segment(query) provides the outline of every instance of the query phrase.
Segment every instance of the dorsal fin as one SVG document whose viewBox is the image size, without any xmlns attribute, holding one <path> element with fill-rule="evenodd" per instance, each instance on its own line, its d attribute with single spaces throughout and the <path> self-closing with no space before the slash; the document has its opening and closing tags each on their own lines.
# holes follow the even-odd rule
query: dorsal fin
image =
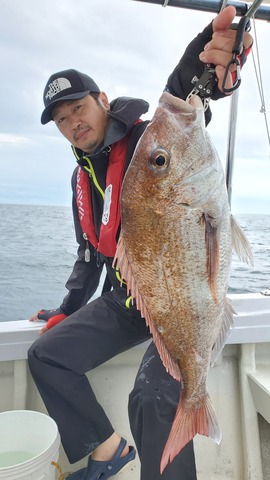
<svg viewBox="0 0 270 480">
<path fill-rule="evenodd" d="M 170 374 L 174 378 L 179 381 L 181 381 L 181 373 L 177 361 L 172 356 L 165 345 L 153 321 L 142 296 L 138 289 L 137 282 L 132 270 L 132 266 L 129 261 L 126 252 L 122 235 L 120 235 L 115 256 L 113 263 L 113 267 L 117 266 L 120 270 L 122 279 L 124 279 L 127 285 L 127 290 L 136 302 L 137 309 L 140 310 L 141 314 L 149 328 L 158 351 L 165 368 Z"/>
</svg>

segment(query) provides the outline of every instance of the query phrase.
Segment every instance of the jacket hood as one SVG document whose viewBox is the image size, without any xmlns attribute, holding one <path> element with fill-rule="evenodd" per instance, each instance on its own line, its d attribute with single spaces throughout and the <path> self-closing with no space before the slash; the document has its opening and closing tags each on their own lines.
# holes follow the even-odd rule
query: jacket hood
<svg viewBox="0 0 270 480">
<path fill-rule="evenodd" d="M 141 115 L 147 112 L 149 108 L 149 103 L 142 99 L 127 97 L 120 97 L 110 102 L 110 110 L 108 113 L 109 120 L 103 144 L 98 149 L 90 158 L 94 157 L 111 145 L 125 136 L 133 126 L 135 122 L 139 119 Z M 83 156 L 84 152 L 77 148 L 72 146 L 75 156 L 77 160 Z"/>
</svg>

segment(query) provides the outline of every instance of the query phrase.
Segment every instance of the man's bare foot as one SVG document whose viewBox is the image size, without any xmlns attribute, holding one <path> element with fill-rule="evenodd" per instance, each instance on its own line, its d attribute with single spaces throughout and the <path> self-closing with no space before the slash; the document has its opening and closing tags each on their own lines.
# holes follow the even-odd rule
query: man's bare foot
<svg viewBox="0 0 270 480">
<path fill-rule="evenodd" d="M 110 437 L 93 451 L 91 455 L 91 458 L 96 461 L 107 461 L 111 460 L 114 456 L 119 446 L 121 438 L 116 432 L 114 432 L 111 437 Z M 127 444 L 120 455 L 122 457 L 126 456 L 129 452 L 129 448 Z"/>
</svg>

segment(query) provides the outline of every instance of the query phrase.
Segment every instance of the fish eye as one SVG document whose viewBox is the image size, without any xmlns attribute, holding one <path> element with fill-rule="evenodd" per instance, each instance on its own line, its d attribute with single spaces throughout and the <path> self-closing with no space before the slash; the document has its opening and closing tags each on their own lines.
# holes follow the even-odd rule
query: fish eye
<svg viewBox="0 0 270 480">
<path fill-rule="evenodd" d="M 157 169 L 163 170 L 167 168 L 169 166 L 170 160 L 171 155 L 170 154 L 166 149 L 159 147 L 152 152 L 150 158 L 150 162 L 151 166 Z"/>
<path fill-rule="evenodd" d="M 159 167 L 165 166 L 163 165 L 166 163 L 166 159 L 165 156 L 160 154 L 161 155 L 158 155 L 155 159 L 155 164 Z"/>
</svg>

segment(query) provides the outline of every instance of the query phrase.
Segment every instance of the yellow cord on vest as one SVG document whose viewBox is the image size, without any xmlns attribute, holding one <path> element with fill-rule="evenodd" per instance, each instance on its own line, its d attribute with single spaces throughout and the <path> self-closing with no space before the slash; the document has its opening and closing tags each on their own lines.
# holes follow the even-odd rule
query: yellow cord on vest
<svg viewBox="0 0 270 480">
<path fill-rule="evenodd" d="M 127 298 L 125 302 L 125 307 L 127 308 L 131 308 L 131 307 L 133 304 L 133 298 L 134 297 L 131 296 L 127 297 Z"/>
<path fill-rule="evenodd" d="M 59 472 L 59 480 L 63 480 L 63 475 L 60 465 L 56 462 L 52 461 L 51 463 Z"/>
</svg>

